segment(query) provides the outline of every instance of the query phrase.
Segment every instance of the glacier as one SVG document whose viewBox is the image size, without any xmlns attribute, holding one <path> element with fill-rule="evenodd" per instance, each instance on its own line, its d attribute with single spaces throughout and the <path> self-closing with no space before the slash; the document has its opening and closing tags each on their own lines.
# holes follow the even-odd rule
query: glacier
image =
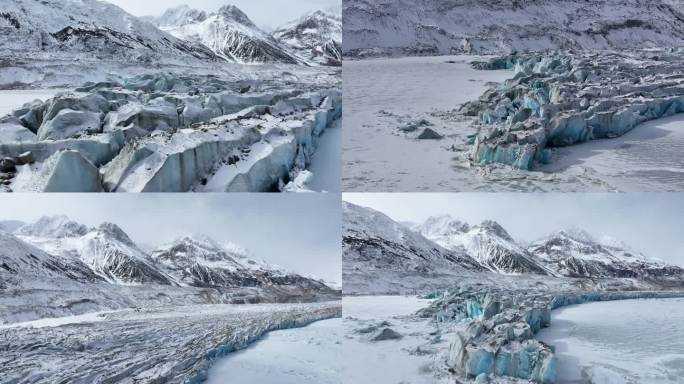
<svg viewBox="0 0 684 384">
<path fill-rule="evenodd" d="M 209 14 L 183 7 L 171 10 L 159 18 L 138 18 L 107 2 L 93 1 L 8 1 L 0 25 L 8 37 L 0 43 L 4 65 L 0 73 L 0 90 L 62 90 L 53 97 L 13 106 L 9 114 L 0 116 L 0 159 L 16 164 L 0 172 L 0 191 L 62 191 L 175 192 L 286 191 L 302 189 L 287 185 L 308 169 L 322 132 L 341 118 L 340 68 L 322 58 L 331 53 L 328 49 L 309 57 L 298 57 L 308 49 L 338 44 L 340 24 L 333 14 L 317 13 L 278 30 L 291 44 L 302 38 L 308 46 L 296 48 L 259 29 L 238 7 L 228 6 Z M 51 176 L 69 179 L 69 174 L 56 173 L 44 164 L 50 157 L 61 151 L 77 151 L 84 160 L 73 171 L 91 175 L 90 162 L 97 169 L 98 177 L 71 183 L 66 181 L 45 186 Z M 220 39 L 212 42 L 178 30 L 198 28 L 201 35 Z M 25 163 L 16 160 L 27 153 L 33 161 Z"/>
<path fill-rule="evenodd" d="M 471 158 L 477 164 L 502 163 L 526 170 L 534 169 L 535 164 L 552 162 L 550 148 L 567 146 L 592 140 L 619 137 L 646 121 L 665 117 L 684 112 L 684 93 L 681 86 L 680 53 L 676 50 L 626 52 L 552 52 L 544 54 L 515 54 L 502 60 L 515 63 L 514 76 L 499 87 L 487 90 L 479 100 L 464 108 L 477 110 L 483 127 L 473 142 Z M 489 65 L 476 67 L 496 67 L 499 59 L 493 59 Z"/>
<path fill-rule="evenodd" d="M 105 223 L 92 227 L 70 220 L 67 216 L 47 216 L 31 223 L 3 221 L 0 231 L 0 330 L 1 345 L 0 370 L 4 381 L 20 383 L 50 383 L 61 380 L 81 380 L 89 382 L 166 382 L 177 383 L 202 382 L 211 366 L 222 356 L 247 347 L 271 331 L 304 326 L 313 322 L 342 316 L 338 292 L 321 281 L 294 273 L 258 260 L 247 250 L 233 243 L 222 243 L 202 235 L 184 236 L 150 250 L 143 250 L 117 224 Z"/>
<path fill-rule="evenodd" d="M 475 226 L 447 215 L 431 217 L 422 223 L 400 223 L 375 210 L 345 203 L 344 210 L 343 261 L 343 300 L 370 302 L 363 309 L 391 313 L 400 307 L 391 307 L 397 301 L 408 303 L 419 298 L 423 303 L 402 316 L 375 316 L 372 321 L 365 321 L 360 312 L 344 319 L 351 324 L 345 331 L 358 350 L 371 356 L 397 354 L 396 359 L 407 359 L 402 353 L 410 352 L 403 370 L 409 375 L 416 375 L 418 370 L 428 377 L 416 376 L 416 382 L 448 383 L 457 380 L 470 383 L 556 383 L 560 379 L 555 348 L 537 339 L 537 333 L 551 325 L 553 310 L 573 305 L 595 302 L 640 299 L 684 298 L 684 269 L 646 256 L 614 238 L 598 236 L 576 228 L 557 231 L 526 244 L 519 244 L 497 223 L 489 220 Z M 366 339 L 387 328 L 402 333 L 402 352 L 395 350 L 396 345 L 371 346 Z M 360 370 L 367 369 L 364 362 L 354 361 Z"/>
<path fill-rule="evenodd" d="M 291 174 L 306 169 L 317 146 L 319 136 L 341 116 L 341 93 L 333 88 L 310 91 L 277 88 L 272 86 L 246 85 L 197 76 L 180 78 L 166 74 L 137 76 L 120 83 L 91 83 L 43 102 L 33 102 L 1 119 L 0 129 L 23 127 L 28 136 L 31 132 L 39 134 L 30 140 L 0 142 L 0 156 L 14 159 L 29 151 L 36 165 L 27 183 L 8 184 L 10 190 L 49 190 L 39 180 L 59 177 L 65 187 L 66 181 L 87 169 L 97 168 L 88 185 L 78 182 L 69 186 L 83 191 L 180 191 L 200 190 L 210 182 L 214 190 L 231 191 L 261 191 L 277 189 L 280 181 L 289 179 Z M 80 167 L 71 169 L 74 173 L 57 174 L 48 165 L 56 154 L 64 150 L 75 151 L 85 160 Z M 231 169 L 216 180 L 212 176 L 223 168 Z M 58 183 L 49 191 L 61 191 Z M 189 91 L 193 96 L 183 95 Z"/>
</svg>

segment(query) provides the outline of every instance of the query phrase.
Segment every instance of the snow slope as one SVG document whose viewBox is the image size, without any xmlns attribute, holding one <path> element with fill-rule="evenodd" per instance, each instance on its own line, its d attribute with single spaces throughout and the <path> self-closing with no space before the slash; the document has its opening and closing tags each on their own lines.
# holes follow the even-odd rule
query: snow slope
<svg viewBox="0 0 684 384">
<path fill-rule="evenodd" d="M 480 266 L 466 254 L 464 249 L 455 248 L 448 250 L 377 211 L 343 202 L 343 246 L 345 258 L 344 268 L 350 270 L 370 270 L 397 271 L 419 273 L 438 273 L 457 272 L 461 273 L 471 270 L 482 270 Z"/>
<path fill-rule="evenodd" d="M 536 241 L 529 245 L 528 250 L 535 255 L 548 268 L 564 276 L 581 277 L 641 277 L 660 276 L 675 273 L 681 268 L 668 265 L 659 260 L 649 258 L 638 252 L 633 250 L 627 245 L 617 240 L 605 237 L 597 240 L 590 234 L 580 229 L 570 229 L 555 233 Z"/>
<path fill-rule="evenodd" d="M 499 273 L 524 273 L 549 274 L 547 270 L 539 265 L 532 255 L 512 238 L 501 225 L 494 221 L 485 221 L 476 226 L 471 226 L 449 216 L 432 217 L 414 229 L 428 238 L 448 249 L 465 249 L 467 254 L 489 270 Z"/>
<path fill-rule="evenodd" d="M 499 284 L 503 284 L 503 275 L 514 275 L 526 281 L 540 280 L 547 284 L 561 284 L 568 278 L 604 279 L 602 284 L 608 284 L 609 279 L 616 279 L 614 284 L 625 286 L 653 286 L 665 288 L 680 286 L 684 268 L 648 258 L 615 239 L 604 237 L 598 240 L 582 230 L 568 230 L 553 234 L 529 245 L 524 245 L 512 238 L 502 226 L 493 221 L 485 221 L 479 225 L 473 226 L 448 216 L 430 217 L 423 224 L 415 225 L 398 223 L 382 213 L 344 202 L 343 219 L 343 270 L 346 292 L 356 293 L 421 292 L 440 289 L 454 284 L 454 275 L 462 281 L 479 280 L 483 282 L 499 280 Z M 452 279 L 443 279 L 444 275 L 451 275 Z"/>
<path fill-rule="evenodd" d="M 381 54 L 421 55 L 441 55 L 458 52 L 469 53 L 493 53 L 560 48 L 569 49 L 615 49 L 684 46 L 684 14 L 675 1 L 657 0 L 650 1 L 630 0 L 467 0 L 458 1 L 438 0 L 350 0 L 343 3 L 344 29 L 343 52 L 349 56 L 361 56 Z"/>
<path fill-rule="evenodd" d="M 1 0 L 0 7 L 3 11 L 0 17 L 0 30 L 3 36 L 0 46 L 3 57 L 17 56 L 37 59 L 51 57 L 79 57 L 89 59 L 127 61 L 150 63 L 175 59 L 188 61 L 203 60 L 214 60 L 215 56 L 210 50 L 201 45 L 180 40 L 127 13 L 120 8 L 108 2 L 96 0 Z"/>
<path fill-rule="evenodd" d="M 219 56 L 229 61 L 247 64 L 272 63 L 303 64 L 304 60 L 291 53 L 270 35 L 255 25 L 244 12 L 232 5 L 224 5 L 217 12 L 208 14 L 183 6 L 168 11 L 159 18 L 152 21 L 161 29 L 183 40 L 199 43 L 209 48 Z"/>
<path fill-rule="evenodd" d="M 65 216 L 42 217 L 37 222 L 25 225 L 16 230 L 21 242 L 27 243 L 29 248 L 37 247 L 51 263 L 61 263 L 67 266 L 73 264 L 80 270 L 84 265 L 90 273 L 111 284 L 128 285 L 143 285 L 147 284 L 215 288 L 239 288 L 246 287 L 274 289 L 285 287 L 289 289 L 282 292 L 284 296 L 293 295 L 289 288 L 297 288 L 303 296 L 308 292 L 335 292 L 320 281 L 296 274 L 254 259 L 248 251 L 233 243 L 221 244 L 208 237 L 200 235 L 181 238 L 169 244 L 161 246 L 149 254 L 140 247 L 117 225 L 105 222 L 95 229 L 72 221 Z M 11 273 L 19 273 L 9 263 Z M 16 237 L 6 234 L 10 240 Z"/>
<path fill-rule="evenodd" d="M 330 65 L 341 66 L 342 54 L 342 17 L 331 12 L 317 11 L 308 14 L 296 20 L 290 22 L 276 29 L 273 33 L 274 37 L 302 57 L 306 58 L 310 61 L 325 65 Z"/>
</svg>

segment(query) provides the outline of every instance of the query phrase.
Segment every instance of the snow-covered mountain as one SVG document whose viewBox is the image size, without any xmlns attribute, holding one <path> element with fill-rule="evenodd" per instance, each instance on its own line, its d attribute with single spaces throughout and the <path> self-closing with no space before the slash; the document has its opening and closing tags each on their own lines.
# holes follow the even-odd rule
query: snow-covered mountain
<svg viewBox="0 0 684 384">
<path fill-rule="evenodd" d="M 273 33 L 274 37 L 300 56 L 305 58 L 309 61 L 325 65 L 341 66 L 342 57 L 342 20 L 341 16 L 330 12 L 320 11 L 316 11 L 284 25 L 276 29 Z"/>
<path fill-rule="evenodd" d="M 146 22 L 134 17 L 118 7 L 105 1 L 93 0 L 0 0 L 0 30 L 3 37 L 0 41 L 1 56 L 18 57 L 30 57 L 34 59 L 54 57 L 79 57 L 84 59 L 111 60 L 123 62 L 131 61 L 142 63 L 150 63 L 168 59 L 178 59 L 185 61 L 194 59 L 207 60 L 215 60 L 217 56 L 203 45 L 178 39 Z"/>
<path fill-rule="evenodd" d="M 33 264 L 45 266 L 46 271 L 76 270 L 81 273 L 72 279 L 81 280 L 85 277 L 118 285 L 142 285 L 146 284 L 222 288 L 280 286 L 294 287 L 302 292 L 333 291 L 319 280 L 298 275 L 253 259 L 248 251 L 232 243 L 225 244 L 219 243 L 205 236 L 183 237 L 169 244 L 159 247 L 149 254 L 143 250 L 116 224 L 104 223 L 94 229 L 70 220 L 65 216 L 42 217 L 37 222 L 20 227 L 12 234 L 1 232 L 3 241 L 8 243 L 7 249 L 19 249 L 24 251 L 5 254 L 0 250 L 0 265 L 7 264 L 6 271 L 20 273 L 15 265 L 33 254 L 37 255 Z"/>
<path fill-rule="evenodd" d="M 642 254 L 629 248 L 626 244 L 611 238 L 603 238 L 598 240 L 588 233 L 580 229 L 569 229 L 555 233 L 536 241 L 529 245 L 528 250 L 533 254 L 548 268 L 560 275 L 574 277 L 656 277 L 682 273 L 682 269 L 676 266 L 670 266 L 661 261 L 648 258 Z"/>
<path fill-rule="evenodd" d="M 344 269 L 350 271 L 366 271 L 371 270 L 404 272 L 429 274 L 434 273 L 462 273 L 466 271 L 473 271 L 484 270 L 481 266 L 466 254 L 464 249 L 455 248 L 448 250 L 402 224 L 396 222 L 387 216 L 377 211 L 345 202 L 343 206 L 343 247 Z"/>
<path fill-rule="evenodd" d="M 316 280 L 303 277 L 252 259 L 247 251 L 234 244 L 221 244 L 206 236 L 187 236 L 178 239 L 155 250 L 151 254 L 152 259 L 163 267 L 179 284 L 200 287 L 256 287 L 268 285 L 297 285 L 307 288 L 325 288 L 324 284 Z"/>
<path fill-rule="evenodd" d="M 348 0 L 343 4 L 344 26 L 343 50 L 345 55 L 356 56 L 383 54 L 417 55 L 423 54 L 478 53 L 502 53 L 511 51 L 542 50 L 561 48 L 568 49 L 615 49 L 684 46 L 684 14 L 679 0 L 465 0 L 458 1 L 441 0 Z"/>
<path fill-rule="evenodd" d="M 494 221 L 485 221 L 475 227 L 446 215 L 437 217 L 431 217 L 424 223 L 413 228 L 427 238 L 448 249 L 459 250 L 465 249 L 466 253 L 484 267 L 494 272 L 501 273 L 522 273 L 549 274 L 548 270 L 541 266 L 529 252 L 515 241 L 500 224 Z"/>
<path fill-rule="evenodd" d="M 473 226 L 447 215 L 431 217 L 421 224 L 402 224 L 377 211 L 344 202 L 344 220 L 343 255 L 345 275 L 366 275 L 375 277 L 372 271 L 391 274 L 423 274 L 426 278 L 435 273 L 491 272 L 505 274 L 587 278 L 633 278 L 645 281 L 665 282 L 673 276 L 684 276 L 684 268 L 648 258 L 615 239 L 604 237 L 598 240 L 583 230 L 567 230 L 552 234 L 529 245 L 523 245 L 517 241 L 497 222 L 489 220 Z"/>
<path fill-rule="evenodd" d="M 71 220 L 66 216 L 62 215 L 58 215 L 56 216 L 44 216 L 33 223 L 23 225 L 16 230 L 16 234 L 24 236 L 59 239 L 69 237 L 77 237 L 82 236 L 89 232 L 89 228 L 86 226 Z"/>
<path fill-rule="evenodd" d="M 183 6 L 166 11 L 163 15 L 158 18 L 149 19 L 162 30 L 167 32 L 182 40 L 199 43 L 209 48 L 219 56 L 229 61 L 248 64 L 261 63 L 274 63 L 303 64 L 304 60 L 292 53 L 273 37 L 256 26 L 247 15 L 234 5 L 224 5 L 217 11 L 209 14 Z"/>
<path fill-rule="evenodd" d="M 53 256 L 9 233 L 0 231 L 0 272 L 5 273 L 11 276 L 30 276 L 38 278 L 47 278 L 60 277 L 83 282 L 92 282 L 100 280 L 86 265 L 79 260 L 64 260 L 58 257 Z M 6 288 L 5 280 L 0 276 L 0 288 Z"/>
<path fill-rule="evenodd" d="M 42 217 L 35 223 L 20 228 L 17 232 L 21 239 L 38 247 L 50 254 L 59 256 L 64 260 L 77 260 L 85 264 L 96 274 L 108 282 L 121 284 L 172 284 L 171 279 L 163 272 L 157 269 L 148 255 L 138 248 L 123 230 L 114 224 L 105 223 L 96 228 L 90 228 L 69 220 L 66 216 Z"/>
</svg>

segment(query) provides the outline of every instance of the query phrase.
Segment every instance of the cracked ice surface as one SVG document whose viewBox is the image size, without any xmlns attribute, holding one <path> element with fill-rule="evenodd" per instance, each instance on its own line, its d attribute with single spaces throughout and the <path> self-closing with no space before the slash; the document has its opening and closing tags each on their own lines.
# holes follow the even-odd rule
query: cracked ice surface
<svg viewBox="0 0 684 384">
<path fill-rule="evenodd" d="M 198 305 L 149 309 L 124 310 L 107 314 L 98 321 L 38 328 L 17 327 L 0 330 L 0 350 L 6 351 L 0 356 L 0 373 L 4 381 L 18 383 L 52 383 L 64 380 L 90 382 L 140 382 L 199 383 L 205 379 L 207 371 L 217 358 L 242 348 L 259 339 L 268 331 L 303 326 L 315 321 L 341 316 L 341 307 L 339 301 L 313 304 L 213 305 Z"/>
<path fill-rule="evenodd" d="M 684 168 L 678 149 L 684 145 L 684 136 L 681 132 L 681 118 L 656 120 L 684 112 L 684 92 L 681 67 L 682 55 L 678 50 L 659 51 L 591 52 L 578 53 L 552 52 L 546 54 L 514 55 L 473 64 L 479 68 L 515 67 L 515 76 L 500 86 L 490 88 L 477 100 L 464 105 L 463 110 L 470 115 L 478 115 L 482 128 L 473 140 L 472 159 L 476 165 L 503 164 L 526 170 L 537 169 L 548 172 L 562 172 L 571 168 L 590 169 L 595 179 L 604 183 L 606 188 L 621 190 L 681 190 Z M 616 141 L 584 145 L 572 150 L 551 150 L 601 139 L 611 139 L 629 134 L 634 130 L 642 131 Z M 555 157 L 559 151 L 562 162 L 555 164 Z"/>
<path fill-rule="evenodd" d="M 282 190 L 287 183 L 310 166 L 320 135 L 341 116 L 341 96 L 335 74 L 319 71 L 317 76 L 309 73 L 289 74 L 289 78 L 255 80 L 215 76 L 159 73 L 97 83 L 87 83 L 73 92 L 65 92 L 45 101 L 30 101 L 0 119 L 0 155 L 6 165 L 0 172 L 0 184 L 3 191 L 177 191 L 255 191 Z M 69 161 L 59 158 L 65 149 L 77 152 Z M 71 182 L 70 174 L 89 175 L 78 182 Z"/>
</svg>

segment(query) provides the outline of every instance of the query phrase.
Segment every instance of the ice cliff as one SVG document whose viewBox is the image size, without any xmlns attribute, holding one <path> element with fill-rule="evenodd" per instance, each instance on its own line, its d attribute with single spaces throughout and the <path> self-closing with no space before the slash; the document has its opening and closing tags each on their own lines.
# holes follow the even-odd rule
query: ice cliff
<svg viewBox="0 0 684 384">
<path fill-rule="evenodd" d="M 624 134 L 644 122 L 684 112 L 684 91 L 681 66 L 683 58 L 680 50 L 602 52 L 587 51 L 579 53 L 557 51 L 541 54 L 520 54 L 474 63 L 475 67 L 493 69 L 507 67 L 514 69 L 513 78 L 501 85 L 487 90 L 478 100 L 464 104 L 460 109 L 466 116 L 478 116 L 482 128 L 472 139 L 472 161 L 477 164 L 501 163 L 528 170 L 537 164 L 553 161 L 551 148 L 576 144 L 595 139 L 613 138 Z"/>
</svg>

